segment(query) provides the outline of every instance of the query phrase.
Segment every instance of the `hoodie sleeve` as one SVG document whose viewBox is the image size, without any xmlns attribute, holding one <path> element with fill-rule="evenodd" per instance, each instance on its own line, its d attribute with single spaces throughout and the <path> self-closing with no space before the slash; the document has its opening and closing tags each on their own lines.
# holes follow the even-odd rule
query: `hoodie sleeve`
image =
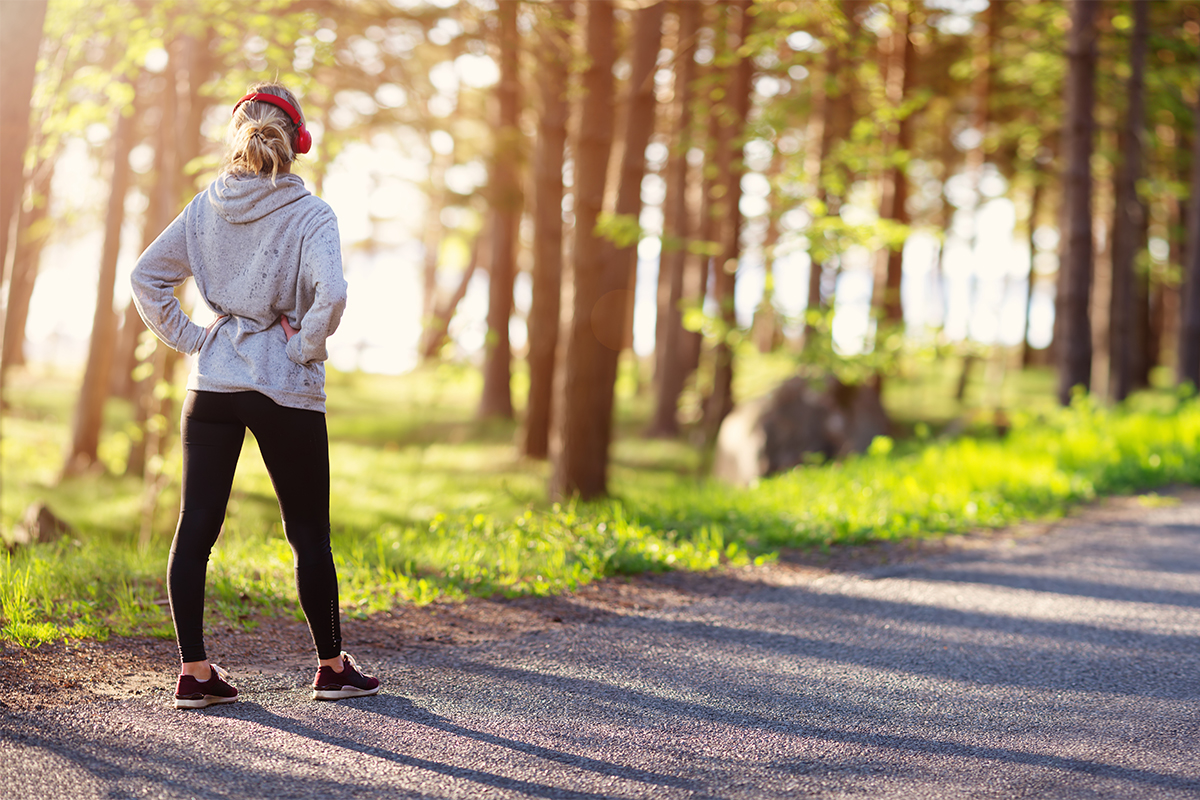
<svg viewBox="0 0 1200 800">
<path fill-rule="evenodd" d="M 192 355 L 201 349 L 207 334 L 206 329 L 194 323 L 184 312 L 174 290 L 193 274 L 186 249 L 186 208 L 147 249 L 138 260 L 131 277 L 133 298 L 140 315 L 147 326 L 160 340 L 179 352 Z"/>
<path fill-rule="evenodd" d="M 304 240 L 297 291 L 303 316 L 293 324 L 299 331 L 287 344 L 287 356 L 295 363 L 305 365 L 326 360 L 328 356 L 326 341 L 338 327 L 347 299 L 347 284 L 343 276 L 340 240 L 335 216 L 330 212 Z"/>
</svg>

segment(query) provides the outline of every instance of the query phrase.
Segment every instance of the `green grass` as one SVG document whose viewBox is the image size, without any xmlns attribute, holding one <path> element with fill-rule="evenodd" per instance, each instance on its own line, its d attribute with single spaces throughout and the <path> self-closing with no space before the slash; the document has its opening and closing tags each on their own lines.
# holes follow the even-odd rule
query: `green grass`
<svg viewBox="0 0 1200 800">
<path fill-rule="evenodd" d="M 449 364 L 400 377 L 329 375 L 333 538 L 344 613 L 360 617 L 395 605 L 484 595 L 546 594 L 563 591 L 607 575 L 665 569 L 697 570 L 772 558 L 780 548 L 821 547 L 872 540 L 938 536 L 1051 516 L 1100 495 L 1147 491 L 1170 484 L 1200 484 L 1200 401 L 1164 390 L 1142 395 L 1118 408 L 1104 408 L 1082 398 L 1070 409 L 1056 408 L 1046 372 L 1010 375 L 1001 392 L 1012 428 L 1003 438 L 981 422 L 985 394 L 973 388 L 965 408 L 939 398 L 956 377 L 954 362 L 917 363 L 888 382 L 888 409 L 913 436 L 897 441 L 878 438 L 870 453 L 833 464 L 808 466 L 741 489 L 699 478 L 702 455 L 683 442 L 640 439 L 650 400 L 629 368 L 622 374 L 619 434 L 611 459 L 612 500 L 551 505 L 544 499 L 548 465 L 519 457 L 514 423 L 483 423 L 473 417 L 480 387 L 476 372 Z M 3 421 L 3 521 L 7 530 L 34 499 L 43 499 L 79 531 L 71 540 L 24 549 L 0 562 L 0 636 L 29 647 L 50 640 L 134 633 L 171 637 L 163 575 L 178 504 L 178 452 L 166 457 L 166 487 L 149 505 L 140 482 L 103 474 L 55 483 L 66 441 L 75 383 L 70 376 L 19 375 L 8 393 L 12 408 Z M 222 536 L 209 563 L 209 620 L 252 628 L 258 614 L 297 614 L 291 552 L 283 537 L 276 501 L 252 437 L 247 438 Z M 770 388 L 792 368 L 786 357 L 746 357 L 739 375 L 738 397 Z M 129 411 L 114 402 L 101 452 L 110 469 L 123 464 Z M 959 437 L 933 435 L 961 416 L 976 421 Z M 140 544 L 141 515 L 153 505 L 152 539 Z"/>
</svg>

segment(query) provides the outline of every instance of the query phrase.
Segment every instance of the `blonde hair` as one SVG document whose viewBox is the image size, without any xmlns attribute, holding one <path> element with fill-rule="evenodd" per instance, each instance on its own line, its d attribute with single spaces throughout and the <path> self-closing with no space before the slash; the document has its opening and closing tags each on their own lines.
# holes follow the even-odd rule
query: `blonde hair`
<svg viewBox="0 0 1200 800">
<path fill-rule="evenodd" d="M 298 128 L 285 111 L 269 103 L 260 101 L 247 101 L 238 107 L 230 123 L 228 137 L 231 146 L 221 166 L 221 175 L 247 173 L 257 175 L 269 173 L 273 184 L 281 167 L 292 163 L 297 158 L 292 145 Z M 246 93 L 262 93 L 275 95 L 287 101 L 301 115 L 301 126 L 304 121 L 303 113 L 295 96 L 279 83 L 266 82 L 252 85 Z"/>
</svg>

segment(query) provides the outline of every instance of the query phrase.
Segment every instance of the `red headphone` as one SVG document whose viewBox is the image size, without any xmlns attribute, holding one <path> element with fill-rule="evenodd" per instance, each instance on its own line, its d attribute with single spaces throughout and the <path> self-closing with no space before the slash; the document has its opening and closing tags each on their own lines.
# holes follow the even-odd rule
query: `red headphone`
<svg viewBox="0 0 1200 800">
<path fill-rule="evenodd" d="M 273 94 L 265 93 L 250 93 L 241 98 L 234 107 L 233 112 L 234 116 L 241 104 L 250 101 L 266 102 L 275 106 L 286 112 L 298 128 L 292 143 L 294 151 L 298 154 L 307 154 L 311 148 L 312 137 L 303 124 L 300 114 L 287 100 Z"/>
</svg>

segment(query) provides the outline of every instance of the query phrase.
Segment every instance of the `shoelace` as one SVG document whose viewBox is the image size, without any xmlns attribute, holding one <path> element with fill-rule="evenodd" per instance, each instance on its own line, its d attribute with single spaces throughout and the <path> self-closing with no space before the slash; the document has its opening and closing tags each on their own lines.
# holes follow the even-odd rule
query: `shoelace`
<svg viewBox="0 0 1200 800">
<path fill-rule="evenodd" d="M 227 670 L 215 664 L 210 664 L 210 667 L 215 675 L 221 680 L 227 683 L 229 683 L 230 676 Z"/>
</svg>

